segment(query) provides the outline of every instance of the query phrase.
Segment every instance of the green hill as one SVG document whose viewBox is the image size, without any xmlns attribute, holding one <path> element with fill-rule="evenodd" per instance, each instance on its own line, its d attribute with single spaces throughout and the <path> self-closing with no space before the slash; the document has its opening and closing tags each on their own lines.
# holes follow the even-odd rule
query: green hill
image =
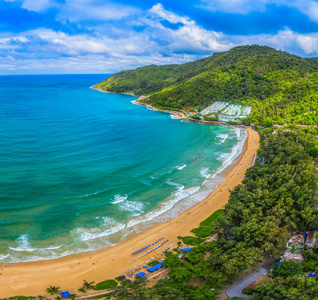
<svg viewBox="0 0 318 300">
<path fill-rule="evenodd" d="M 304 58 L 264 46 L 253 45 L 236 47 L 224 52 L 216 53 L 206 58 L 180 65 L 173 65 L 157 66 L 153 65 L 117 73 L 94 86 L 102 90 L 119 93 L 131 93 L 137 95 L 146 95 L 150 97 L 146 102 L 159 109 L 182 110 L 188 110 L 194 107 L 204 108 L 218 100 L 252 106 L 252 113 L 246 122 L 258 122 L 264 125 L 270 125 L 274 123 L 282 124 L 296 120 L 301 123 L 301 115 L 311 111 L 318 111 L 318 58 Z"/>
</svg>

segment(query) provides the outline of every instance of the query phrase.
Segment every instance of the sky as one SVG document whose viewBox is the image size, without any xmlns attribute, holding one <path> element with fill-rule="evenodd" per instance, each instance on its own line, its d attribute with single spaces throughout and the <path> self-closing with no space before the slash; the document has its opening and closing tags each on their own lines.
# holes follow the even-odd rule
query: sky
<svg viewBox="0 0 318 300">
<path fill-rule="evenodd" d="M 211 55 L 215 52 L 225 51 L 239 45 L 256 44 L 265 45 L 294 54 L 307 57 L 318 56 L 318 1 L 308 0 L 165 0 L 158 1 L 146 0 L 119 0 L 115 1 L 101 0 L 0 0 L 0 75 L 21 74 L 110 74 L 121 70 L 134 68 L 151 64 L 161 64 L 183 63 Z"/>
</svg>

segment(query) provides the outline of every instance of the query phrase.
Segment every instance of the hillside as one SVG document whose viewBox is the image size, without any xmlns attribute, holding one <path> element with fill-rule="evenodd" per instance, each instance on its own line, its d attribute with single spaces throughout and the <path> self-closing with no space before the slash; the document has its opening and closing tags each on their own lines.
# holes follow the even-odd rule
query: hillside
<svg viewBox="0 0 318 300">
<path fill-rule="evenodd" d="M 182 110 L 188 110 L 194 107 L 204 108 L 218 100 L 252 106 L 253 110 L 247 122 L 258 122 L 266 126 L 275 123 L 282 124 L 296 120 L 301 121 L 300 116 L 308 112 L 318 110 L 318 58 L 304 58 L 264 46 L 253 45 L 236 47 L 224 52 L 216 53 L 206 58 L 180 65 L 153 66 L 154 65 L 117 73 L 98 84 L 94 87 L 107 91 L 119 93 L 130 93 L 138 95 L 149 95 L 148 103 L 159 109 Z"/>
</svg>

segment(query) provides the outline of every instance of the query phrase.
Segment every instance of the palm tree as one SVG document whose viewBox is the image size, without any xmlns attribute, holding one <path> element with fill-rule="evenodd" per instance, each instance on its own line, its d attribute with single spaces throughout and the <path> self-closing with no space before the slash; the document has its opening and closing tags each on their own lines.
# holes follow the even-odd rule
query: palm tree
<svg viewBox="0 0 318 300">
<path fill-rule="evenodd" d="M 60 287 L 52 286 L 48 286 L 50 287 L 45 290 L 51 295 L 57 294 L 60 293 Z"/>
<path fill-rule="evenodd" d="M 94 289 L 95 285 L 94 287 L 94 281 L 90 282 L 87 282 L 85 279 L 83 283 L 83 288 L 87 290 L 90 289 Z"/>
</svg>

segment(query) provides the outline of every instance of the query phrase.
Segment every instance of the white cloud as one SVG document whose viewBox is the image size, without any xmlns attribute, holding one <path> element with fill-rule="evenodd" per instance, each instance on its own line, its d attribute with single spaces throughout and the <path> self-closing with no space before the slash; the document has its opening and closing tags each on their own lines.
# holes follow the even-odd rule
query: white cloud
<svg viewBox="0 0 318 300">
<path fill-rule="evenodd" d="M 249 44 L 257 44 L 266 45 L 279 49 L 312 55 L 318 55 L 318 33 L 300 34 L 287 28 L 274 34 L 262 34 L 243 36 L 226 35 L 221 32 L 205 29 L 187 16 L 179 15 L 167 10 L 160 3 L 136 17 L 129 8 L 117 17 L 121 20 L 104 21 L 85 27 L 86 31 L 74 34 L 45 28 L 16 33 L 2 33 L 0 40 L 0 74 L 12 72 L 29 73 L 109 73 L 150 64 L 157 64 L 182 63 L 197 59 L 217 51 L 224 51 L 234 46 Z M 66 0 L 64 12 L 72 7 L 78 9 L 89 0 L 82 0 L 75 3 L 75 0 Z M 81 18 L 92 18 L 96 12 L 88 9 L 87 15 Z M 246 0 L 230 1 L 238 5 Z M 315 8 L 311 12 L 313 19 L 315 16 Z M 107 14 L 99 17 L 108 18 Z M 79 14 L 74 12 L 74 18 Z M 137 26 L 141 30 L 134 30 Z M 215 0 L 220 3 L 225 1 Z"/>
<path fill-rule="evenodd" d="M 196 24 L 196 22 L 190 19 L 165 10 L 160 3 L 151 8 L 149 11 L 152 15 L 159 17 L 159 20 L 153 19 L 148 24 L 153 27 L 159 28 L 158 36 L 167 40 L 170 40 L 169 48 L 174 51 L 183 52 L 187 51 L 210 52 L 227 50 L 233 45 L 227 41 L 222 33 L 207 30 Z M 172 29 L 168 27 L 165 27 L 161 24 L 160 19 L 165 20 L 173 24 L 180 24 L 179 29 Z"/>
<path fill-rule="evenodd" d="M 318 22 L 318 4 L 316 1 L 312 1 L 305 0 L 301 1 L 295 1 L 294 6 L 298 9 L 304 14 L 306 15 L 312 20 L 316 22 Z"/>
<path fill-rule="evenodd" d="M 21 7 L 31 11 L 40 12 L 44 12 L 51 8 L 57 8 L 59 12 L 57 18 L 60 19 L 67 19 L 73 22 L 76 22 L 84 20 L 118 20 L 124 17 L 130 16 L 140 12 L 141 11 L 133 6 L 119 4 L 108 0 L 101 1 L 97 0 L 64 0 L 63 2 L 56 0 L 4 0 L 10 2 L 20 2 L 22 3 Z"/>
<path fill-rule="evenodd" d="M 253 1 L 249 0 L 202 0 L 198 7 L 212 11 L 226 12 L 231 13 L 246 14 L 250 12 L 257 11 L 266 11 L 268 5 L 285 6 L 295 8 L 307 16 L 314 21 L 318 22 L 318 5 L 317 1 L 311 0 L 257 0 Z"/>
<path fill-rule="evenodd" d="M 304 53 L 308 55 L 318 55 L 318 33 L 302 34 L 293 31 L 287 28 L 283 29 L 285 30 L 280 31 L 276 34 L 272 35 L 268 34 L 264 34 L 243 36 L 238 36 L 232 37 L 232 41 L 238 45 L 253 44 L 266 45 L 274 48 L 278 50 L 285 50 L 293 49 L 293 52 Z"/>
<path fill-rule="evenodd" d="M 40 12 L 46 11 L 49 8 L 58 7 L 59 5 L 56 1 L 52 0 L 24 0 L 22 6 L 22 8 L 24 8 L 31 11 Z"/>
<path fill-rule="evenodd" d="M 307 54 L 313 54 L 318 55 L 318 35 L 316 32 L 315 34 L 307 35 L 302 35 L 300 34 L 296 35 L 296 38 L 297 42 L 302 50 Z"/>
<path fill-rule="evenodd" d="M 102 2 L 94 0 L 66 0 L 62 7 L 61 6 L 58 18 L 62 18 L 68 19 L 73 22 L 77 22 L 83 20 L 118 20 L 128 16 L 134 15 L 140 12 L 138 8 L 132 7 L 134 6 L 123 5 L 109 1 L 104 1 Z"/>
</svg>

